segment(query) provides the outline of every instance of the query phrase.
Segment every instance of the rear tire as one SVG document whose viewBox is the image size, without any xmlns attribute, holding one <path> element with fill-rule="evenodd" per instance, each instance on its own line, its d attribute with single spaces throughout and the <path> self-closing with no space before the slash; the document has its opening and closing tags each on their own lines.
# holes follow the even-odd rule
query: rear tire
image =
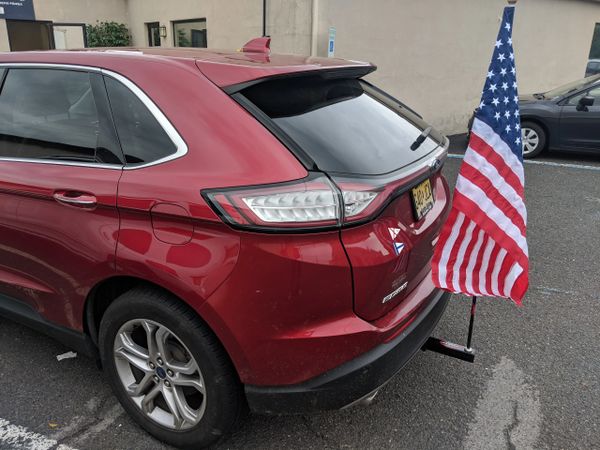
<svg viewBox="0 0 600 450">
<path fill-rule="evenodd" d="M 100 327 L 99 342 L 103 366 L 114 393 L 124 408 L 141 427 L 160 440 L 179 448 L 201 448 L 214 444 L 231 431 L 246 410 L 242 387 L 232 364 L 217 338 L 192 310 L 168 293 L 157 289 L 141 287 L 124 293 L 111 304 L 102 319 Z"/>
<path fill-rule="evenodd" d="M 530 159 L 539 155 L 546 147 L 547 138 L 545 130 L 539 125 L 533 122 L 524 121 L 521 126 L 523 149 L 523 157 L 526 159 Z"/>
</svg>

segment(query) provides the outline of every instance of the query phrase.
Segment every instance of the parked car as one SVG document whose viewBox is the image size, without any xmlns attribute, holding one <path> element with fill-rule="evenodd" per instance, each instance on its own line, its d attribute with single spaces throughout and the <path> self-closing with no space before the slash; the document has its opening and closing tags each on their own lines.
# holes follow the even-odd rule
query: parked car
<svg viewBox="0 0 600 450">
<path fill-rule="evenodd" d="M 440 170 L 447 154 L 448 140 L 398 101 L 363 79 L 376 66 L 353 61 L 267 54 L 267 40 L 252 41 L 240 52 L 156 49 L 10 53 L 0 55 L 0 314 L 41 330 L 100 361 L 115 394 L 127 412 L 152 435 L 175 446 L 196 448 L 213 443 L 229 432 L 247 408 L 262 413 L 296 413 L 338 408 L 369 399 L 423 346 L 444 311 L 449 295 L 433 287 L 429 270 L 433 247 L 449 209 L 449 188 Z"/>
<path fill-rule="evenodd" d="M 600 74 L 576 81 L 546 92 L 520 96 L 519 101 L 524 158 L 534 158 L 546 149 L 568 151 L 596 153 L 600 152 Z M 471 130 L 472 117 L 467 128 Z"/>
<path fill-rule="evenodd" d="M 588 77 L 596 74 L 600 74 L 600 59 L 590 59 L 588 62 L 586 69 L 585 77 Z"/>
</svg>

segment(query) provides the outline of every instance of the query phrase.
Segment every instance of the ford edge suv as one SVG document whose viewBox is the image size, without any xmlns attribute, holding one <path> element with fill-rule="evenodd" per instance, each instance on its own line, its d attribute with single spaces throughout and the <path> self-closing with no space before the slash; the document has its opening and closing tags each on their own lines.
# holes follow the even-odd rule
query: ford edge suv
<svg viewBox="0 0 600 450">
<path fill-rule="evenodd" d="M 449 189 L 441 172 L 449 142 L 412 110 L 364 79 L 376 66 L 355 61 L 268 54 L 264 40 L 237 51 L 144 49 L 0 54 L 0 314 L 36 328 L 100 362 L 121 405 L 142 427 L 161 440 L 180 447 L 207 446 L 227 434 L 247 410 L 263 413 L 288 413 L 338 409 L 372 396 L 423 346 L 444 311 L 450 295 L 434 288 L 429 271 L 433 248 L 449 209 Z"/>
</svg>

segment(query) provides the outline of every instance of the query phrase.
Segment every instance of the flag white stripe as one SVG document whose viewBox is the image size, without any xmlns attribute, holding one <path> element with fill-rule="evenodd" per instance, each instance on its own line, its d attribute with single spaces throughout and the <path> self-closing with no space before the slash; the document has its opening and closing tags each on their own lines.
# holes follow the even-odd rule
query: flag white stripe
<svg viewBox="0 0 600 450">
<path fill-rule="evenodd" d="M 465 235 L 459 249 L 453 271 L 454 272 L 452 282 L 454 290 L 460 290 L 460 286 L 459 279 L 460 270 L 459 270 L 462 265 L 467 248 L 472 238 L 474 227 L 475 229 L 475 222 L 471 221 L 468 226 L 466 230 Z"/>
<path fill-rule="evenodd" d="M 504 141 L 489 125 L 479 119 L 475 118 L 473 123 L 472 130 L 474 133 L 482 139 L 502 158 L 518 177 L 524 187 L 524 173 L 523 166 L 521 162 Z"/>
<path fill-rule="evenodd" d="M 517 278 L 520 276 L 523 271 L 523 269 L 516 261 L 508 273 L 504 285 L 504 297 L 510 297 L 510 295 Z"/>
<path fill-rule="evenodd" d="M 440 287 L 448 288 L 446 281 L 448 260 L 453 247 L 455 243 L 464 220 L 465 216 L 463 213 L 459 213 L 450 235 L 443 249 L 439 265 L 439 279 Z"/>
<path fill-rule="evenodd" d="M 479 274 L 479 290 L 482 295 L 489 295 L 489 293 L 486 284 L 486 278 L 487 270 L 489 263 L 491 253 L 493 249 L 496 244 L 495 244 L 494 240 L 488 237 L 488 242 L 484 251 L 483 259 Z"/>
<path fill-rule="evenodd" d="M 487 159 L 483 157 L 475 151 L 470 151 L 465 154 L 464 160 L 479 171 L 517 211 L 519 213 L 525 224 L 527 223 L 527 212 L 523 201 L 519 194 L 514 189 L 499 173 L 495 166 L 492 165 Z"/>
<path fill-rule="evenodd" d="M 484 238 L 484 231 L 480 229 L 476 243 L 471 254 L 469 262 L 466 271 L 466 280 L 465 285 L 468 292 L 475 294 L 472 282 L 473 282 L 473 270 L 476 263 L 478 259 L 480 250 L 482 246 Z"/>
<path fill-rule="evenodd" d="M 498 276 L 507 253 L 505 249 L 502 248 L 498 253 L 491 276 L 491 280 L 492 284 L 491 289 L 492 293 L 497 296 L 501 296 L 498 285 L 499 285 L 499 281 Z"/>
<path fill-rule="evenodd" d="M 505 215 L 503 211 L 498 208 L 480 188 L 464 177 L 459 175 L 456 186 L 456 190 L 476 204 L 508 237 L 514 241 L 519 248 L 523 251 L 525 255 L 528 255 L 527 243 L 525 237 L 514 223 Z"/>
</svg>

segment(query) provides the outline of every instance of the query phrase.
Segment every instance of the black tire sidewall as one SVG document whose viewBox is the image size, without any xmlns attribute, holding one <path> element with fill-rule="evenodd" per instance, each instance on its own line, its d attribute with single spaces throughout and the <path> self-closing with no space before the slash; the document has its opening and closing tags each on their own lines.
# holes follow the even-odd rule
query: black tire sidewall
<svg viewBox="0 0 600 450">
<path fill-rule="evenodd" d="M 539 139 L 539 143 L 537 148 L 532 152 L 528 154 L 523 153 L 523 157 L 526 159 L 530 159 L 535 157 L 539 155 L 544 150 L 546 146 L 547 138 L 545 130 L 539 125 L 533 122 L 524 121 L 521 125 L 521 129 L 528 128 L 534 130 L 538 135 Z"/>
<path fill-rule="evenodd" d="M 99 344 L 103 367 L 112 389 L 126 411 L 146 430 L 159 439 L 181 448 L 194 448 L 203 447 L 213 444 L 229 432 L 239 417 L 241 408 L 241 387 L 232 366 L 218 342 L 210 330 L 183 307 L 178 305 L 165 293 L 158 294 L 152 290 L 139 290 L 126 293 L 113 302 L 105 313 L 100 326 Z M 187 431 L 174 431 L 160 425 L 147 418 L 128 396 L 116 370 L 113 354 L 114 339 L 123 324 L 133 319 L 146 319 L 160 323 L 176 334 L 192 354 L 201 370 L 206 389 L 206 408 L 200 423 Z"/>
</svg>

